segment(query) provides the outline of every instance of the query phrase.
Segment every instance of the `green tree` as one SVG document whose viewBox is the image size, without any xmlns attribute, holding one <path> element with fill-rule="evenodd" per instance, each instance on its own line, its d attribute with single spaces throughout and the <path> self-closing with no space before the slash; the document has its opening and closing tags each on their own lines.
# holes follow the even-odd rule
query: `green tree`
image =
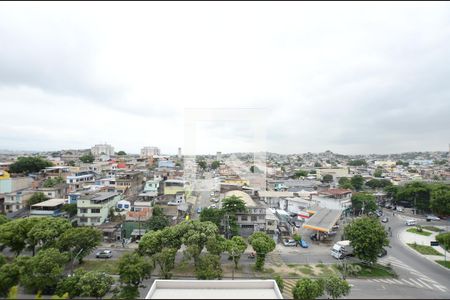
<svg viewBox="0 0 450 300">
<path fill-rule="evenodd" d="M 353 190 L 354 188 L 351 183 L 350 179 L 346 177 L 341 177 L 338 182 L 340 188 L 345 189 L 351 189 Z"/>
<path fill-rule="evenodd" d="M 44 193 L 40 192 L 36 192 L 28 199 L 27 204 L 29 206 L 45 201 L 49 199 L 50 198 L 46 197 Z"/>
<path fill-rule="evenodd" d="M 95 271 L 91 271 L 85 273 L 80 279 L 79 284 L 81 287 L 82 293 L 81 291 L 81 296 L 91 297 L 95 297 L 96 299 L 100 299 L 106 295 L 110 291 L 111 287 L 115 280 L 110 276 L 104 273 Z"/>
<path fill-rule="evenodd" d="M 146 225 L 149 230 L 157 231 L 169 226 L 170 224 L 170 220 L 164 215 L 152 215 L 152 217 L 151 217 L 147 220 Z"/>
<path fill-rule="evenodd" d="M 63 278 L 58 282 L 55 293 L 59 296 L 64 296 L 62 295 L 67 294 L 69 299 L 72 299 L 81 295 L 82 291 L 81 287 L 79 282 L 80 282 L 81 277 L 86 273 L 86 271 L 82 269 L 77 269 L 72 276 L 68 276 Z"/>
<path fill-rule="evenodd" d="M 49 167 L 53 165 L 51 162 L 40 157 L 19 157 L 16 162 L 10 165 L 8 170 L 12 173 L 24 173 L 26 174 L 38 172 L 47 167 Z"/>
<path fill-rule="evenodd" d="M 94 162 L 95 158 L 91 153 L 83 155 L 78 159 L 84 163 L 90 163 Z"/>
<path fill-rule="evenodd" d="M 400 160 L 396 162 L 396 165 L 401 165 L 407 167 L 409 166 L 409 163 L 408 162 L 404 162 Z"/>
<path fill-rule="evenodd" d="M 349 295 L 351 287 L 350 286 L 346 280 L 342 279 L 336 275 L 332 275 L 325 279 L 324 286 L 325 292 L 334 299 L 337 299 L 343 296 Z"/>
<path fill-rule="evenodd" d="M 331 174 L 327 174 L 323 176 L 322 181 L 325 183 L 329 183 L 333 181 L 333 176 Z"/>
<path fill-rule="evenodd" d="M 223 273 L 220 261 L 220 256 L 208 253 L 199 257 L 198 264 L 195 269 L 196 277 L 197 279 L 202 280 L 221 279 Z"/>
<path fill-rule="evenodd" d="M 16 286 L 11 287 L 8 292 L 7 297 L 8 300 L 10 300 L 17 299 L 18 289 L 18 285 L 14 285 Z"/>
<path fill-rule="evenodd" d="M 216 160 L 212 162 L 211 165 L 211 169 L 215 170 L 216 169 L 220 167 L 220 162 Z"/>
<path fill-rule="evenodd" d="M 154 261 L 159 267 L 160 273 L 160 277 L 164 278 L 165 279 L 170 279 L 172 276 L 171 270 L 172 271 L 175 265 L 175 261 L 177 250 L 178 249 L 170 248 L 163 248 L 160 252 L 156 253 L 153 257 Z"/>
<path fill-rule="evenodd" d="M 256 253 L 256 266 L 255 264 L 256 269 L 260 271 L 263 269 L 267 253 L 272 252 L 275 248 L 276 244 L 272 237 L 268 236 L 265 232 L 254 232 L 248 239 L 249 243 L 253 248 Z"/>
<path fill-rule="evenodd" d="M 314 167 L 322 167 L 322 164 L 318 162 L 315 162 Z"/>
<path fill-rule="evenodd" d="M 77 213 L 77 204 L 75 203 L 71 203 L 73 204 L 64 204 L 61 210 L 65 212 L 71 217 L 75 216 Z"/>
<path fill-rule="evenodd" d="M 71 161 L 68 161 L 67 165 L 70 166 L 75 166 L 75 161 L 73 160 L 69 160 Z"/>
<path fill-rule="evenodd" d="M 0 297 L 4 297 L 6 296 L 8 291 L 14 286 L 18 285 L 19 284 L 20 276 L 20 269 L 18 265 L 13 263 L 11 264 L 3 264 L 0 268 Z"/>
<path fill-rule="evenodd" d="M 138 287 L 144 279 L 149 278 L 153 269 L 152 266 L 154 265 L 148 260 L 141 256 L 137 253 L 125 253 L 119 260 L 118 265 L 120 281 L 123 285 Z"/>
<path fill-rule="evenodd" d="M 361 190 L 364 184 L 364 178 L 360 175 L 354 175 L 351 179 L 350 181 L 352 186 L 358 191 Z"/>
<path fill-rule="evenodd" d="M 203 170 L 205 170 L 207 168 L 207 164 L 206 161 L 202 160 L 199 160 L 201 161 L 197 161 L 199 162 L 197 163 L 199 167 Z"/>
<path fill-rule="evenodd" d="M 57 244 L 60 249 L 61 250 L 70 252 L 71 258 L 78 254 L 77 258 L 80 264 L 82 262 L 83 258 L 90 254 L 101 242 L 103 238 L 102 232 L 96 228 L 90 227 L 74 227 L 66 230 L 59 238 Z"/>
<path fill-rule="evenodd" d="M 350 241 L 351 246 L 353 247 L 355 256 L 368 263 L 374 263 L 377 261 L 378 255 L 382 250 L 384 246 L 389 246 L 389 241 L 387 237 L 387 233 L 384 228 L 380 223 L 377 218 L 371 217 L 361 217 L 353 221 L 345 227 L 344 232 L 345 235 Z"/>
<path fill-rule="evenodd" d="M 210 237 L 207 241 L 205 245 L 208 252 L 212 254 L 218 255 L 220 256 L 225 250 L 226 252 L 227 245 L 227 241 L 224 237 L 219 235 L 215 235 L 215 236 Z"/>
<path fill-rule="evenodd" d="M 240 236 L 235 236 L 228 240 L 227 239 L 226 246 L 226 250 L 229 255 L 232 259 L 235 265 L 235 269 L 237 269 L 240 258 L 247 248 L 247 245 L 244 239 Z"/>
<path fill-rule="evenodd" d="M 20 280 L 23 286 L 32 292 L 36 292 L 40 290 L 46 294 L 52 294 L 54 291 L 59 280 L 62 276 L 64 270 L 64 266 L 68 260 L 67 254 L 60 253 L 56 248 L 49 248 L 39 251 L 37 255 L 28 259 L 25 263 L 24 271 L 20 274 L 21 278 Z"/>
<path fill-rule="evenodd" d="M 200 221 L 203 222 L 209 221 L 213 223 L 219 228 L 221 227 L 221 223 L 223 219 L 224 215 L 224 210 L 220 209 L 208 208 L 203 208 L 200 214 Z"/>
<path fill-rule="evenodd" d="M 195 266 L 198 266 L 199 258 L 200 254 L 205 246 L 208 240 L 212 237 L 218 235 L 218 229 L 216 225 L 210 222 L 198 222 L 200 221 L 188 221 L 188 229 L 185 233 L 182 238 L 182 242 L 186 247 L 185 253 L 192 257 L 194 261 Z"/>
<path fill-rule="evenodd" d="M 294 239 L 292 240 L 295 240 L 298 244 L 301 240 L 301 236 L 299 235 L 301 234 L 295 233 L 292 238 Z"/>
<path fill-rule="evenodd" d="M 378 177 L 378 178 L 382 177 L 382 172 L 384 171 L 380 168 L 377 168 L 374 172 L 374 177 Z"/>
<path fill-rule="evenodd" d="M 293 299 L 298 300 L 307 300 L 316 299 L 324 294 L 324 284 L 319 280 L 314 280 L 306 277 L 299 280 L 298 280 L 292 290 Z"/>
<path fill-rule="evenodd" d="M 126 155 L 128 154 L 124 151 L 122 150 L 118 152 L 117 155 L 121 156 Z"/>
<path fill-rule="evenodd" d="M 223 199 L 222 200 L 222 208 L 224 212 L 230 214 L 230 215 L 234 215 L 238 212 L 245 212 L 246 210 L 246 206 L 244 201 L 239 197 L 232 195 L 234 196 L 227 197 Z"/>
<path fill-rule="evenodd" d="M 438 241 L 441 246 L 446 250 L 450 250 L 450 232 L 445 232 L 447 233 L 442 233 L 437 235 L 436 237 L 436 241 Z"/>
<path fill-rule="evenodd" d="M 299 170 L 294 173 L 294 178 L 298 179 L 299 178 L 308 176 L 308 172 L 304 170 Z"/>
<path fill-rule="evenodd" d="M 450 187 L 445 185 L 439 185 L 432 189 L 431 195 L 430 206 L 430 207 L 433 212 L 438 215 L 445 216 L 450 215 Z"/>
<path fill-rule="evenodd" d="M 14 251 L 17 257 L 28 245 L 33 250 L 36 243 L 28 238 L 28 233 L 39 220 L 38 218 L 22 218 L 20 219 L 15 219 L 0 226 L 0 241 L 1 249 L 9 247 L 13 253 Z"/>
<path fill-rule="evenodd" d="M 374 212 L 377 208 L 376 200 L 374 195 L 366 193 L 357 193 L 353 195 L 352 196 L 351 201 L 354 214 L 364 213 L 367 214 L 370 212 Z"/>
<path fill-rule="evenodd" d="M 46 188 L 50 188 L 63 183 L 65 182 L 63 178 L 61 176 L 57 176 L 59 177 L 51 178 L 51 177 L 46 179 L 43 184 L 43 187 Z"/>
<path fill-rule="evenodd" d="M 151 256 L 161 251 L 164 246 L 162 242 L 163 235 L 165 230 L 161 230 L 159 231 L 150 231 L 144 234 L 140 240 L 138 248 L 140 250 L 138 250 L 141 255 L 146 255 Z"/>
<path fill-rule="evenodd" d="M 0 226 L 5 223 L 9 222 L 9 220 L 5 215 L 1 214 L 0 215 Z"/>
<path fill-rule="evenodd" d="M 259 168 L 255 167 L 257 166 L 252 165 L 249 170 L 250 170 L 251 173 L 259 173 L 260 172 Z"/>
<path fill-rule="evenodd" d="M 367 162 L 365 160 L 361 159 L 358 159 L 354 160 L 350 160 L 348 163 L 349 166 L 367 166 Z"/>
<path fill-rule="evenodd" d="M 47 217 L 43 217 L 38 219 L 38 220 L 34 225 L 29 231 L 27 235 L 28 240 L 34 242 L 29 244 L 34 244 L 32 249 L 34 255 L 34 246 L 39 246 L 43 248 L 53 247 L 58 239 L 61 235 L 72 227 L 71 223 L 67 219 L 61 218 Z"/>
<path fill-rule="evenodd" d="M 396 196 L 398 202 L 408 202 L 419 210 L 426 211 L 430 211 L 430 200 L 431 196 L 432 186 L 423 182 L 415 181 L 402 186 L 399 189 Z"/>
<path fill-rule="evenodd" d="M 284 289 L 284 281 L 282 277 L 278 275 L 274 277 L 274 281 L 275 280 L 280 291 L 282 293 Z"/>
</svg>

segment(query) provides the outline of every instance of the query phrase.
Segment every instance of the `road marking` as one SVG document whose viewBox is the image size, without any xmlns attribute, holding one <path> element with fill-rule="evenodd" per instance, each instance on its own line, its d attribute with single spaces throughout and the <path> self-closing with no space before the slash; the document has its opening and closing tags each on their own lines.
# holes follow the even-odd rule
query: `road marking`
<svg viewBox="0 0 450 300">
<path fill-rule="evenodd" d="M 378 283 L 382 282 L 378 279 L 372 279 L 372 281 L 374 281 Z"/>
<path fill-rule="evenodd" d="M 405 283 L 397 279 L 394 279 L 392 280 L 399 284 L 403 285 Z"/>
<path fill-rule="evenodd" d="M 386 281 L 392 284 L 393 284 L 397 283 L 391 279 L 385 279 Z"/>
<path fill-rule="evenodd" d="M 417 279 L 417 281 L 421 282 L 421 283 L 430 289 L 434 289 L 432 287 L 420 279 Z"/>
<path fill-rule="evenodd" d="M 415 286 L 414 283 L 412 283 L 408 281 L 405 279 L 401 279 L 401 280 L 410 285 Z"/>
<path fill-rule="evenodd" d="M 446 288 L 439 285 L 434 284 L 434 286 L 443 292 L 445 292 L 447 289 Z"/>
<path fill-rule="evenodd" d="M 423 285 L 422 285 L 418 282 L 411 278 L 408 279 L 413 282 L 420 287 L 423 287 Z"/>
</svg>

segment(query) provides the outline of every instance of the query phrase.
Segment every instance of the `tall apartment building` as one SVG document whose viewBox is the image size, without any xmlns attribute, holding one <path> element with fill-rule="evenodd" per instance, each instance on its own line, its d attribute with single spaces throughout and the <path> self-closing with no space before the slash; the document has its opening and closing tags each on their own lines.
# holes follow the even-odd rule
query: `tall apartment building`
<svg viewBox="0 0 450 300">
<path fill-rule="evenodd" d="M 152 157 L 154 155 L 160 155 L 160 149 L 157 147 L 143 147 L 141 150 L 140 154 L 141 158 L 145 158 Z"/>
<path fill-rule="evenodd" d="M 114 155 L 114 147 L 105 143 L 106 144 L 98 144 L 92 147 L 91 150 L 92 155 L 93 155 L 97 157 L 102 155 L 106 155 L 110 156 Z"/>
</svg>

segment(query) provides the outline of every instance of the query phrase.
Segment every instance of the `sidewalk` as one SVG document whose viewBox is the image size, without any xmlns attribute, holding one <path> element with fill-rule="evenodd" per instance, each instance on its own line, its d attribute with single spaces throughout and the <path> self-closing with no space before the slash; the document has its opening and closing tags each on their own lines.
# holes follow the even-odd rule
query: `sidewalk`
<svg viewBox="0 0 450 300">
<path fill-rule="evenodd" d="M 398 236 L 400 241 L 405 244 L 406 247 L 409 248 L 416 253 L 428 259 L 433 261 L 438 260 L 444 260 L 445 254 L 448 260 L 450 257 L 450 252 L 446 251 L 440 246 L 431 246 L 434 249 L 444 256 L 430 255 L 425 255 L 418 252 L 414 250 L 407 245 L 406 244 L 410 243 L 414 244 L 415 243 L 419 245 L 430 246 L 431 241 L 436 241 L 436 235 L 440 233 L 434 232 L 429 236 L 425 236 L 413 233 L 406 231 L 410 228 L 416 228 L 413 226 L 405 228 L 400 232 Z M 423 230 L 428 231 L 426 229 Z"/>
</svg>

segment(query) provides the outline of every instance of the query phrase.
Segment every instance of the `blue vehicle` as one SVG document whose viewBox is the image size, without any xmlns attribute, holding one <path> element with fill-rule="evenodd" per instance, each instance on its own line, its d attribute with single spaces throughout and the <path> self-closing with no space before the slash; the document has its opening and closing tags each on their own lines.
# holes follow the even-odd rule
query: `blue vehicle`
<svg viewBox="0 0 450 300">
<path fill-rule="evenodd" d="M 300 239 L 299 244 L 302 248 L 308 248 L 309 246 L 307 242 L 303 240 L 301 240 Z"/>
</svg>

